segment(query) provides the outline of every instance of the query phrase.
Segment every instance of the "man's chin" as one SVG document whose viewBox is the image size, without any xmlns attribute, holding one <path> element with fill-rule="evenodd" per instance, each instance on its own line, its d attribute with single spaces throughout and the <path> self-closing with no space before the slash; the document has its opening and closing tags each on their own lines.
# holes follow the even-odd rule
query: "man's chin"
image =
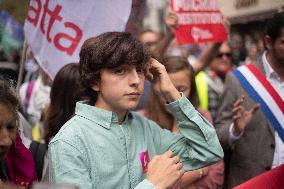
<svg viewBox="0 0 284 189">
<path fill-rule="evenodd" d="M 138 106 L 139 101 L 134 103 L 129 104 L 128 109 L 130 110 L 132 110 L 136 109 L 137 105 Z"/>
</svg>

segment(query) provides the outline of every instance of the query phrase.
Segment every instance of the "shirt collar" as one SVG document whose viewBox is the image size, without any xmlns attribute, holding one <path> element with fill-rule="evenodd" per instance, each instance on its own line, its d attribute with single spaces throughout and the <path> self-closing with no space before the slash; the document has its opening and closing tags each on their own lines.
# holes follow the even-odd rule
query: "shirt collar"
<svg viewBox="0 0 284 189">
<path fill-rule="evenodd" d="M 87 104 L 87 101 L 76 102 L 75 114 L 79 116 L 94 122 L 103 127 L 107 129 L 110 129 L 111 125 L 115 123 L 118 124 L 118 118 L 116 113 L 103 109 L 92 106 Z M 133 117 L 131 111 L 128 111 L 125 118 L 125 121 L 127 121 Z"/>
<path fill-rule="evenodd" d="M 267 56 L 267 51 L 265 51 L 262 56 L 262 60 L 264 68 L 265 73 L 267 78 L 271 78 L 277 76 L 277 74 L 270 65 L 267 59 L 266 54 Z"/>
</svg>

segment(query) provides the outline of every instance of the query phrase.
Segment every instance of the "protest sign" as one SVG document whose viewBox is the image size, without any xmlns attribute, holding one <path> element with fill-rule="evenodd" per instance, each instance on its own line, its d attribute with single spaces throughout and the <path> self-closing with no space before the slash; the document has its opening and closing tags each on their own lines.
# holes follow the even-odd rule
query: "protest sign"
<svg viewBox="0 0 284 189">
<path fill-rule="evenodd" d="M 223 25 L 223 17 L 221 13 L 218 8 L 217 0 L 171 0 L 171 8 L 173 12 L 177 14 L 178 18 L 178 26 L 176 29 L 176 35 L 177 43 L 180 44 L 200 43 L 205 42 L 221 42 L 227 40 L 227 34 L 224 26 Z"/>
<path fill-rule="evenodd" d="M 87 39 L 109 31 L 124 31 L 131 9 L 131 0 L 86 0 L 82 1 L 74 0 L 48 1 L 50 0 L 31 0 L 29 6 L 24 28 L 25 36 L 27 42 L 40 66 L 52 77 L 54 77 L 58 70 L 65 64 L 79 61 L 79 52 L 83 42 Z"/>
</svg>

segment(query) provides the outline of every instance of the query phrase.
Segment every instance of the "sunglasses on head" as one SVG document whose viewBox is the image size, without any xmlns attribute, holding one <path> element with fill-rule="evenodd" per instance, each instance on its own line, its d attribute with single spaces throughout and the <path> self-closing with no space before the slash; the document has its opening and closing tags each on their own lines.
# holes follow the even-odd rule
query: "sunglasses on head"
<svg viewBox="0 0 284 189">
<path fill-rule="evenodd" d="M 233 57 L 232 56 L 232 54 L 230 53 L 218 53 L 216 57 L 221 58 L 224 56 L 228 57 L 229 58 Z"/>
</svg>

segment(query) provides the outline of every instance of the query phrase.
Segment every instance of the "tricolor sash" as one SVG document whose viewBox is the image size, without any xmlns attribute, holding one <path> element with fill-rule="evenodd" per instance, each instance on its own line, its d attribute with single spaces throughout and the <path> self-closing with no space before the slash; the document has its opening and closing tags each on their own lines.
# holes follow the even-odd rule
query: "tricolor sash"
<svg viewBox="0 0 284 189">
<path fill-rule="evenodd" d="M 246 64 L 248 65 L 241 66 L 233 70 L 233 73 L 239 81 L 242 86 L 253 100 L 261 105 L 261 109 L 264 114 L 278 133 L 278 134 L 284 143 L 284 102 L 278 93 L 266 78 L 262 72 L 258 68 L 252 64 Z"/>
</svg>

